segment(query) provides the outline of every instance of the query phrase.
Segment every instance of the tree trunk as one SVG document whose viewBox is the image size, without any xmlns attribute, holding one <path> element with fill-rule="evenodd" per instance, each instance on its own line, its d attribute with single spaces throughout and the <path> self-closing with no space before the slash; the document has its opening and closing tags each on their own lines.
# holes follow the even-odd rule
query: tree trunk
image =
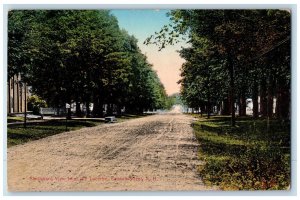
<svg viewBox="0 0 300 200">
<path fill-rule="evenodd" d="M 7 88 L 8 92 L 7 96 L 8 98 L 7 97 L 8 101 L 7 104 L 8 102 L 8 106 L 7 113 L 11 113 L 11 102 L 10 87 L 10 78 L 8 78 L 8 83 L 7 81 L 8 89 Z"/>
<path fill-rule="evenodd" d="M 231 107 L 230 105 L 231 109 L 231 125 L 234 126 L 235 126 L 235 105 L 234 107 L 235 100 L 234 102 L 235 98 L 235 90 L 234 77 L 235 79 L 234 72 L 234 67 L 233 62 L 230 54 L 228 57 L 228 65 L 230 77 L 230 93 Z"/>
<path fill-rule="evenodd" d="M 221 114 L 224 115 L 229 115 L 231 113 L 229 107 L 230 109 L 230 103 L 229 98 L 225 98 L 222 103 L 222 109 Z"/>
<path fill-rule="evenodd" d="M 246 109 L 247 105 L 246 104 L 246 99 L 244 91 L 241 95 L 240 100 L 239 115 L 242 116 L 246 116 Z"/>
<path fill-rule="evenodd" d="M 67 119 L 70 120 L 71 118 L 71 108 L 67 108 Z M 71 107 L 71 102 L 69 102 L 68 103 Z"/>
<path fill-rule="evenodd" d="M 24 94 L 25 96 L 24 101 L 25 99 L 24 105 L 25 103 L 24 116 L 24 128 L 27 128 L 27 90 L 26 85 L 24 85 L 24 90 L 25 94 Z"/>
<path fill-rule="evenodd" d="M 254 79 L 254 83 L 252 91 L 252 95 L 253 109 L 253 117 L 254 119 L 258 118 L 258 86 L 256 81 Z"/>
<path fill-rule="evenodd" d="M 207 109 L 207 118 L 209 119 L 210 118 L 211 108 L 211 100 L 210 93 L 210 89 L 208 86 L 208 94 Z"/>
<path fill-rule="evenodd" d="M 280 119 L 289 119 L 290 115 L 290 92 L 288 88 L 283 88 L 285 87 L 280 86 L 277 93 L 276 108 L 276 117 Z"/>
<path fill-rule="evenodd" d="M 204 106 L 202 104 L 200 107 L 201 117 L 203 117 Z"/>
<path fill-rule="evenodd" d="M 107 107 L 107 115 L 113 115 L 113 110 L 112 106 L 113 106 L 110 102 Z"/>
<path fill-rule="evenodd" d="M 94 105 L 93 108 L 93 116 L 98 117 L 103 117 L 103 104 L 101 100 L 100 101 L 100 97 L 96 96 L 98 97 L 94 97 L 93 104 Z"/>
<path fill-rule="evenodd" d="M 274 78 L 273 75 L 269 75 L 269 78 L 267 92 L 267 107 L 268 105 L 267 112 L 267 116 L 270 118 L 274 117 L 273 116 L 273 89 L 275 86 Z"/>
<path fill-rule="evenodd" d="M 267 104 L 268 109 L 267 107 L 267 116 L 271 118 L 272 118 L 273 114 L 273 95 L 268 92 L 269 93 L 267 99 L 268 103 Z"/>
<path fill-rule="evenodd" d="M 211 110 L 210 102 L 208 102 L 207 109 L 207 117 L 209 120 L 210 116 Z"/>
<path fill-rule="evenodd" d="M 266 90 L 266 82 L 264 79 L 261 83 L 260 92 L 260 112 L 262 116 L 263 117 L 267 117 L 267 100 L 266 95 L 267 97 Z"/>
<path fill-rule="evenodd" d="M 99 113 L 99 102 L 97 97 L 94 97 L 93 100 L 93 109 L 92 113 L 94 117 L 97 117 Z"/>
<path fill-rule="evenodd" d="M 237 97 L 238 101 L 237 103 L 238 105 L 238 110 L 239 116 L 242 116 L 242 102 L 240 93 Z"/>
<path fill-rule="evenodd" d="M 117 105 L 117 114 L 118 116 L 122 116 L 122 112 L 121 109 L 122 111 L 122 106 L 121 105 Z"/>
<path fill-rule="evenodd" d="M 218 102 L 217 107 L 217 114 L 220 115 L 221 114 L 222 106 L 222 102 Z"/>
<path fill-rule="evenodd" d="M 104 117 L 104 104 L 102 100 L 99 100 L 99 111 L 98 116 L 100 117 Z"/>
<path fill-rule="evenodd" d="M 88 100 L 86 103 L 86 117 L 90 117 L 90 107 L 89 109 L 90 105 L 90 103 Z"/>
<path fill-rule="evenodd" d="M 82 115 L 80 106 L 80 102 L 76 101 L 76 116 L 80 117 Z"/>
<path fill-rule="evenodd" d="M 58 104 L 57 106 L 57 116 L 61 115 L 60 114 L 60 108 Z"/>
</svg>

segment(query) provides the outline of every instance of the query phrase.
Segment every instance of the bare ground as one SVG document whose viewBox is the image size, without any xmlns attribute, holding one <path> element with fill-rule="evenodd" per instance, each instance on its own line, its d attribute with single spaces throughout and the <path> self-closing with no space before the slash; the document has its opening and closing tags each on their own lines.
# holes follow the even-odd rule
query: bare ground
<svg viewBox="0 0 300 200">
<path fill-rule="evenodd" d="M 122 191 L 126 190 L 137 191 L 181 191 L 185 190 L 192 191 L 217 189 L 204 186 L 197 171 L 197 166 L 202 164 L 197 157 L 198 143 L 193 135 L 193 131 L 190 126 L 192 118 L 175 111 L 168 113 L 160 114 L 113 124 L 107 124 L 60 134 L 9 148 L 7 153 L 8 173 L 8 191 Z"/>
</svg>

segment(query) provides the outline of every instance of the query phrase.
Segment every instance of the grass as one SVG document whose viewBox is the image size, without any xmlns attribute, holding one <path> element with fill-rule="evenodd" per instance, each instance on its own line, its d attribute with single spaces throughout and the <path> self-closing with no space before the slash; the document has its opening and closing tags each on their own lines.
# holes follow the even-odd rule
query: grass
<svg viewBox="0 0 300 200">
<path fill-rule="evenodd" d="M 23 125 L 16 125 L 12 127 L 7 128 L 7 138 L 8 144 L 7 142 L 8 147 L 16 145 L 23 144 L 30 141 L 35 140 L 41 139 L 46 137 L 64 132 L 66 132 L 66 124 L 65 120 L 51 120 L 49 121 L 41 121 L 40 123 L 30 124 L 27 125 L 27 128 L 24 128 Z M 77 130 L 81 128 L 94 126 L 99 125 L 104 123 L 104 121 L 100 121 L 96 119 L 85 118 L 81 120 L 68 120 L 67 131 Z M 133 115 L 127 114 L 117 118 L 117 122 L 122 122 L 127 120 L 146 116 L 150 114 Z M 8 123 L 12 118 L 16 120 L 13 122 L 23 121 L 23 117 L 8 117 Z"/>
<path fill-rule="evenodd" d="M 199 166 L 199 173 L 205 184 L 218 186 L 223 190 L 283 190 L 288 188 L 290 184 L 290 123 L 282 121 L 270 120 L 268 127 L 266 119 L 260 119 L 256 120 L 246 117 L 237 119 L 236 127 L 230 127 L 230 117 L 225 116 L 213 116 L 211 119 L 199 118 L 193 125 L 197 139 L 200 143 L 199 158 L 205 161 L 205 165 Z"/>
<path fill-rule="evenodd" d="M 53 135 L 61 133 L 66 131 L 66 127 L 65 120 L 51 120 L 49 121 L 27 125 L 27 128 L 24 128 L 23 125 L 13 126 L 15 127 L 8 127 L 7 138 L 8 144 L 7 142 L 8 147 L 28 142 L 32 140 L 36 140 Z M 68 120 L 68 124 L 67 129 L 69 131 L 76 130 L 85 127 L 90 127 L 102 124 L 103 122 L 88 120 Z"/>
<path fill-rule="evenodd" d="M 8 116 L 7 118 L 7 122 L 9 123 L 14 122 L 20 122 L 24 121 L 24 117 L 12 117 Z"/>
<path fill-rule="evenodd" d="M 121 122 L 131 119 L 139 118 L 151 115 L 153 114 L 142 113 L 144 114 L 125 114 L 121 116 L 117 117 L 117 122 Z"/>
</svg>

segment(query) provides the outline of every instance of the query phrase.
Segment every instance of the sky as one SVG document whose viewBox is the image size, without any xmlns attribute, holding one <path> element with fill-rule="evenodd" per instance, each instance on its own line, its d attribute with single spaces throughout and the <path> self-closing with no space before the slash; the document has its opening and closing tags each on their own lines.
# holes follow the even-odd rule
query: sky
<svg viewBox="0 0 300 200">
<path fill-rule="evenodd" d="M 180 78 L 180 70 L 181 66 L 184 61 L 179 55 L 177 51 L 185 44 L 179 43 L 175 46 L 168 46 L 164 49 L 158 52 L 158 47 L 154 45 L 147 45 L 149 46 L 143 44 L 146 38 L 158 31 L 165 25 L 170 23 L 169 18 L 165 15 L 169 10 L 112 10 L 111 13 L 118 18 L 120 28 L 125 29 L 130 35 L 134 35 L 138 40 L 138 45 L 143 53 L 147 56 L 149 63 L 153 65 L 153 68 L 157 73 L 166 90 L 167 94 L 169 95 L 180 92 L 180 86 L 177 82 Z"/>
</svg>

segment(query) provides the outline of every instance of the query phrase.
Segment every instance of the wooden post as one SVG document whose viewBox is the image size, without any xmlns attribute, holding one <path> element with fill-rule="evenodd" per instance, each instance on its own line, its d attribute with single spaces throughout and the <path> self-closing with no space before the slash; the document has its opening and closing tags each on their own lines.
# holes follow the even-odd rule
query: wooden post
<svg viewBox="0 0 300 200">
<path fill-rule="evenodd" d="M 25 91 L 24 98 L 24 104 L 25 102 L 24 109 L 25 107 L 24 112 L 24 128 L 27 128 L 27 88 L 25 83 L 24 86 L 24 93 Z"/>
</svg>

